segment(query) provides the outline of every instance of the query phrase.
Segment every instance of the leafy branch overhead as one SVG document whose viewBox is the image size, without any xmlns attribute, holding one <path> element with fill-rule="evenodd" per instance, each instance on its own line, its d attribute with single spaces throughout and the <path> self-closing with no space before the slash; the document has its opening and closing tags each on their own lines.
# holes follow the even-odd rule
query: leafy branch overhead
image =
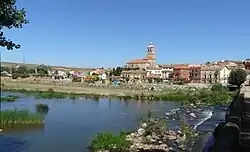
<svg viewBox="0 0 250 152">
<path fill-rule="evenodd" d="M 5 47 L 9 50 L 13 50 L 15 47 L 16 49 L 20 48 L 20 45 L 15 43 L 9 39 L 7 39 L 4 35 L 3 29 L 6 28 L 10 29 L 13 28 L 22 28 L 23 24 L 27 24 L 28 22 L 28 20 L 26 18 L 26 11 L 23 9 L 18 9 L 15 4 L 16 4 L 16 0 L 0 0 L 0 45 L 1 47 Z"/>
</svg>

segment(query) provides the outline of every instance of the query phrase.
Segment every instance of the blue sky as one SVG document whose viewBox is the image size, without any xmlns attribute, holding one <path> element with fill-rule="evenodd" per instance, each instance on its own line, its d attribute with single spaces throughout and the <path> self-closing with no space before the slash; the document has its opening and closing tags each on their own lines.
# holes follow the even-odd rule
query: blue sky
<svg viewBox="0 0 250 152">
<path fill-rule="evenodd" d="M 146 45 L 151 41 L 157 46 L 157 63 L 201 63 L 207 61 L 230 59 L 241 60 L 250 57 L 250 0 L 142 0 L 36 0 L 17 0 L 18 6 L 23 7 L 27 10 L 27 16 L 30 22 L 21 29 L 5 30 L 5 35 L 22 45 L 21 50 L 11 51 L 0 48 L 3 61 L 11 61 L 22 62 L 24 53 L 26 62 L 31 63 L 42 63 L 52 65 L 64 65 L 82 67 L 113 67 L 124 64 L 129 60 L 144 57 L 146 49 Z"/>
</svg>

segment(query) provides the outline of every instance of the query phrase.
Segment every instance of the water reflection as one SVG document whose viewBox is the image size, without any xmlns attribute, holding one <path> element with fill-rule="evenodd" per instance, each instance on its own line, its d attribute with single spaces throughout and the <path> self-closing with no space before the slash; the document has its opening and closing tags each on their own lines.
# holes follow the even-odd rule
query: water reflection
<svg viewBox="0 0 250 152">
<path fill-rule="evenodd" d="M 11 124 L 2 126 L 3 127 L 2 129 L 3 131 L 1 132 L 5 133 L 9 133 L 22 132 L 38 132 L 43 130 L 44 128 L 44 124 Z"/>
</svg>

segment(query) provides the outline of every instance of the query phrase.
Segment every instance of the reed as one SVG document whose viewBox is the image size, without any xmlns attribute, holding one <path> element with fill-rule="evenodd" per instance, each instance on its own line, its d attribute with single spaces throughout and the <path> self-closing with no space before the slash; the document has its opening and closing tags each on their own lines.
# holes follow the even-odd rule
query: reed
<svg viewBox="0 0 250 152">
<path fill-rule="evenodd" d="M 1 100 L 0 101 L 3 102 L 13 102 L 20 98 L 21 97 L 13 95 L 9 95 L 5 97 L 1 97 Z"/>
<path fill-rule="evenodd" d="M 1 119 L 0 117 L 1 123 L 2 125 L 15 124 L 39 124 L 43 123 L 43 117 L 37 114 L 31 113 L 29 111 L 25 110 L 4 110 L 6 111 L 1 111 Z"/>
</svg>

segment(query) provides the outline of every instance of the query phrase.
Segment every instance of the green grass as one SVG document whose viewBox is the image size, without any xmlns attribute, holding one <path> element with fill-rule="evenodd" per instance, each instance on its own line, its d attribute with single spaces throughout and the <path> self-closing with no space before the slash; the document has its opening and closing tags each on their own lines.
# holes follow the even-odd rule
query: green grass
<svg viewBox="0 0 250 152">
<path fill-rule="evenodd" d="M 49 110 L 49 108 L 47 104 L 36 104 L 36 111 L 39 112 L 48 112 Z"/>
<path fill-rule="evenodd" d="M 13 102 L 20 98 L 21 97 L 13 95 L 9 95 L 6 97 L 1 97 L 1 102 L 5 102 L 3 101 L 8 102 Z"/>
<path fill-rule="evenodd" d="M 142 100 L 155 101 L 173 101 L 180 102 L 183 104 L 193 104 L 209 106 L 212 105 L 226 104 L 232 101 L 232 97 L 236 95 L 236 91 L 234 92 L 230 92 L 224 87 L 218 84 L 216 84 L 210 89 L 199 89 L 191 90 L 193 89 L 184 90 L 178 89 L 180 90 L 168 89 L 157 93 L 149 94 L 151 95 L 145 94 L 143 93 L 134 95 L 116 96 L 115 95 L 109 96 L 104 96 L 96 94 L 81 94 L 73 93 L 57 92 L 52 89 L 50 89 L 47 91 L 31 90 L 21 89 L 7 89 L 4 91 L 15 92 L 19 92 L 24 93 L 24 94 L 33 96 L 37 99 L 59 99 L 68 98 L 73 99 L 73 100 L 83 96 L 87 99 L 92 99 L 98 102 L 100 98 L 110 98 L 110 97 L 125 101 L 130 100 L 139 100 L 144 101 Z"/>
<path fill-rule="evenodd" d="M 4 125 L 13 124 L 36 124 L 43 123 L 43 117 L 37 114 L 31 113 L 29 111 L 25 110 L 4 110 L 6 111 L 1 111 L 1 119 L 0 119 L 2 124 Z"/>
<path fill-rule="evenodd" d="M 111 133 L 107 132 L 103 132 L 97 133 L 97 135 L 89 142 L 88 147 L 92 150 L 96 151 L 101 150 L 114 150 L 114 146 L 115 148 L 116 146 L 115 151 L 119 152 L 124 150 L 130 146 L 130 142 L 126 140 L 126 135 L 128 134 L 122 131 L 121 130 L 120 135 L 116 136 Z"/>
<path fill-rule="evenodd" d="M 57 92 L 52 89 L 48 89 L 48 91 L 33 90 L 21 89 L 3 89 L 3 91 L 12 92 L 17 92 L 22 93 L 28 96 L 32 96 L 36 98 L 37 99 L 62 99 L 66 98 L 75 99 L 80 98 L 78 97 L 85 95 L 83 94 L 69 93 L 61 92 Z"/>
</svg>

